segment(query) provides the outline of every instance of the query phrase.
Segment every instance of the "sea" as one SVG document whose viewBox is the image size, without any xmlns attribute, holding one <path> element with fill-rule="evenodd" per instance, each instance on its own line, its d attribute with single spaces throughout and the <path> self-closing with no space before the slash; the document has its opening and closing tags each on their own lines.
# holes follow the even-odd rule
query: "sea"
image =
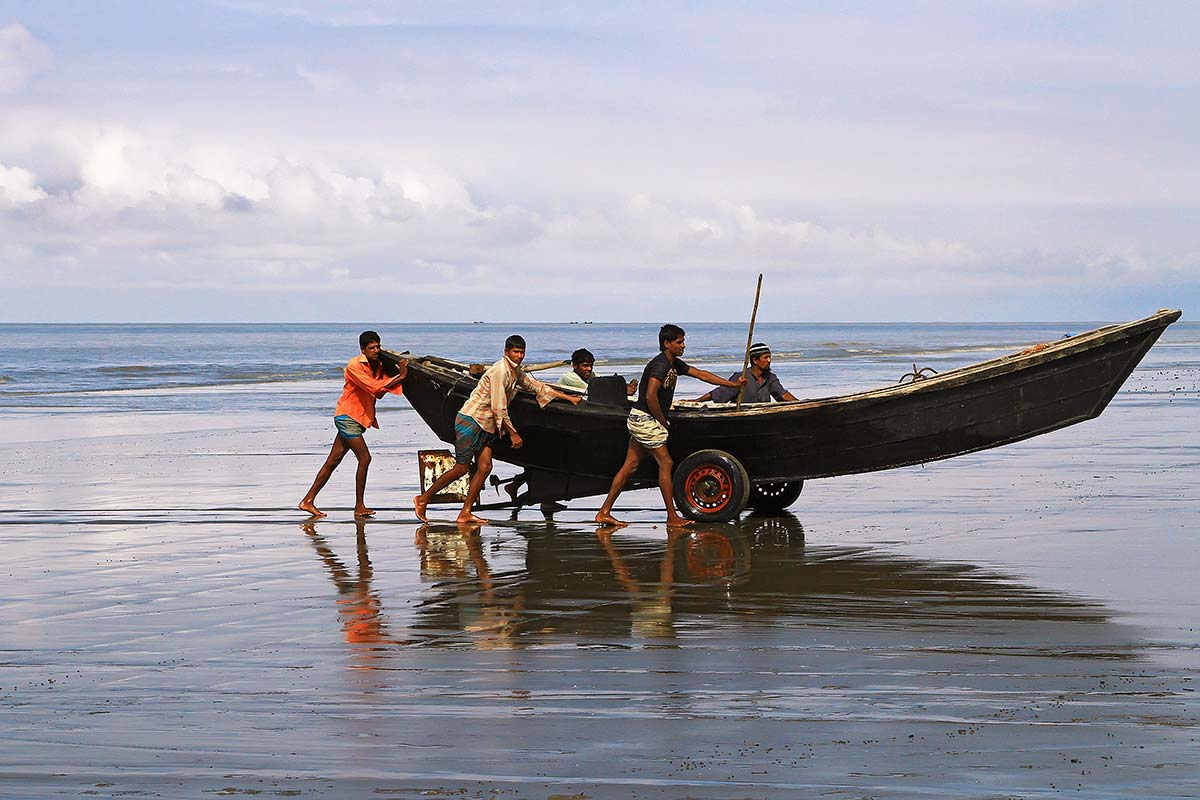
<svg viewBox="0 0 1200 800">
<path fill-rule="evenodd" d="M 788 512 L 668 531 L 656 489 L 625 492 L 613 510 L 629 527 L 597 526 L 598 497 L 572 499 L 563 510 L 501 508 L 501 487 L 486 486 L 485 526 L 456 526 L 457 504 L 432 504 L 428 525 L 416 520 L 411 499 L 419 490 L 418 452 L 441 444 L 402 396 L 381 400 L 366 499 L 376 516 L 354 518 L 354 458 L 343 462 L 318 498 L 328 517 L 313 519 L 295 507 L 330 450 L 332 410 L 362 328 L 375 328 L 387 348 L 475 363 L 495 361 L 508 334 L 528 339 L 527 364 L 560 361 L 582 346 L 597 355 L 597 373 L 634 377 L 657 351 L 657 324 L 424 324 L 0 325 L 0 799 L 75 797 L 205 798 L 250 795 L 358 800 L 397 798 L 656 800 L 898 799 L 1198 798 L 1200 619 L 1200 325 L 1187 320 L 1170 325 L 1099 418 L 1008 446 L 901 469 L 809 481 Z M 775 371 L 797 398 L 818 398 L 894 384 L 910 372 L 959 368 L 1116 321 L 1008 324 L 758 324 L 752 337 L 773 347 Z M 717 373 L 740 370 L 748 336 L 744 324 L 687 323 L 686 361 Z M 685 378 L 675 396 L 697 397 L 706 385 Z"/>
<path fill-rule="evenodd" d="M 0 324 L 0 408 L 65 410 L 237 412 L 250 406 L 261 411 L 328 411 L 336 397 L 344 363 L 358 353 L 359 324 Z M 753 338 L 773 348 L 773 369 L 796 397 L 812 399 L 894 384 L 914 370 L 941 372 L 1049 342 L 1110 323 L 1094 321 L 1017 323 L 900 323 L 846 324 L 768 323 L 756 325 Z M 490 363 L 501 355 L 504 338 L 516 332 L 528 339 L 527 365 L 564 360 L 577 348 L 585 347 L 597 356 L 596 374 L 635 377 L 657 350 L 657 323 L 492 324 L 488 323 L 401 324 L 371 324 L 390 351 L 437 355 L 467 363 Z M 749 333 L 743 323 L 687 323 L 687 361 L 706 370 L 728 373 L 741 368 Z M 1140 376 L 1200 365 L 1200 323 L 1181 321 L 1171 326 L 1139 367 Z M 1125 392 L 1170 391 L 1164 383 L 1130 379 Z M 555 378 L 562 367 L 542 372 L 542 378 Z M 394 404 L 382 413 L 396 413 Z"/>
</svg>

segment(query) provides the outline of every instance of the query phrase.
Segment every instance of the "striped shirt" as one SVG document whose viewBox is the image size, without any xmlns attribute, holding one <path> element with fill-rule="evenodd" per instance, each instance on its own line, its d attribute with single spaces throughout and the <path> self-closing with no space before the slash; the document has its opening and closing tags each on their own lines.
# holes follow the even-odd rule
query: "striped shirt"
<svg viewBox="0 0 1200 800">
<path fill-rule="evenodd" d="M 549 386 L 531 377 L 506 357 L 503 357 L 486 370 L 459 413 L 473 418 L 482 428 L 490 433 L 497 433 L 506 425 L 515 431 L 508 414 L 508 405 L 519 389 L 523 388 L 536 395 L 539 406 L 544 407 L 549 404 L 553 397 Z"/>
</svg>

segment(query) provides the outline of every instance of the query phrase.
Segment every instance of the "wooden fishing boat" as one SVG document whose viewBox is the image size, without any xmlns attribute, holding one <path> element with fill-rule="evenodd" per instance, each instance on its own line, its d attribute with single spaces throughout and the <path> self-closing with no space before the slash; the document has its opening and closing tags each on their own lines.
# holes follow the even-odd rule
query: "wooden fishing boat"
<svg viewBox="0 0 1200 800">
<path fill-rule="evenodd" d="M 690 518 L 711 521 L 731 520 L 748 506 L 761 510 L 782 510 L 797 499 L 805 480 L 874 471 L 927 462 L 1008 444 L 1097 417 L 1167 326 L 1181 317 L 1179 310 L 1163 310 L 1142 320 L 1105 327 L 1034 347 L 1021 352 L 885 388 L 821 399 L 756 405 L 688 408 L 678 404 L 667 414 L 672 427 L 668 447 L 675 463 L 674 492 L 681 512 Z M 525 468 L 530 487 L 520 500 L 534 502 L 604 494 L 624 458 L 628 440 L 625 401 L 610 404 L 588 401 L 576 406 L 556 401 L 541 410 L 532 396 L 521 391 L 509 408 L 525 444 L 514 451 L 503 438 L 494 446 L 494 458 Z M 403 391 L 413 407 L 442 442 L 453 443 L 453 418 L 477 383 L 468 365 L 437 357 L 402 354 L 410 360 Z M 653 460 L 647 459 L 629 488 L 656 486 Z"/>
</svg>

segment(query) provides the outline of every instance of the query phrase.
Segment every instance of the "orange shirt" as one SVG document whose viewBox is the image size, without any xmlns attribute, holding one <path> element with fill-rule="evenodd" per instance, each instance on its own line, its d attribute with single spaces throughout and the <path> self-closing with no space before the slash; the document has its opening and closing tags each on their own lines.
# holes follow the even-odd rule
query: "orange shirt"
<svg viewBox="0 0 1200 800">
<path fill-rule="evenodd" d="M 375 412 L 376 400 L 388 392 L 401 395 L 403 388 L 399 385 L 390 389 L 384 388 L 393 378 L 384 375 L 381 370 L 378 376 L 374 374 L 367 357 L 360 355 L 349 361 L 344 370 L 345 384 L 342 394 L 335 408 L 334 416 L 347 415 L 365 427 L 379 428 Z"/>
</svg>

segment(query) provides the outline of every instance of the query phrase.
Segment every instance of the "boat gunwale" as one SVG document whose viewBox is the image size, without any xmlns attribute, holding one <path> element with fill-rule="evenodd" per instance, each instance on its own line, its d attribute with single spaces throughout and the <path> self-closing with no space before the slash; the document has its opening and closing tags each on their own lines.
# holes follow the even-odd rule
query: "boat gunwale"
<svg viewBox="0 0 1200 800">
<path fill-rule="evenodd" d="M 778 414 L 785 414 L 853 403 L 877 401 L 956 388 L 1065 358 L 1103 346 L 1110 342 L 1164 329 L 1182 315 L 1178 309 L 1163 309 L 1151 316 L 1130 322 L 1105 326 L 1051 342 L 1038 343 L 1023 351 L 960 367 L 912 382 L 828 397 L 748 405 L 740 409 L 733 405 L 693 407 L 673 405 L 670 411 L 673 417 L 681 420 L 710 419 L 717 417 L 725 419 L 741 419 Z M 439 373 L 456 388 L 460 380 L 472 385 L 478 380 L 469 374 L 469 365 L 436 356 L 423 356 L 387 351 L 391 356 L 408 358 L 410 364 L 430 373 L 432 379 Z M 626 416 L 627 407 L 584 403 L 570 409 L 576 413 Z"/>
</svg>

